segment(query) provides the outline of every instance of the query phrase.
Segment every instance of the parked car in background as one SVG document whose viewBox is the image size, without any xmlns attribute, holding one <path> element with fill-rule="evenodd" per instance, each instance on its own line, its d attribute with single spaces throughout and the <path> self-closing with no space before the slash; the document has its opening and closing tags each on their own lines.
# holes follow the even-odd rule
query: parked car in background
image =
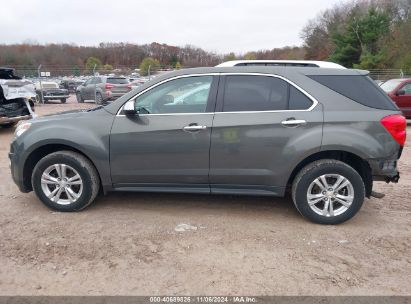
<svg viewBox="0 0 411 304">
<path fill-rule="evenodd" d="M 397 105 L 403 113 L 407 118 L 411 118 L 411 77 L 406 79 L 392 79 L 387 81 L 380 85 L 380 86 Z"/>
<path fill-rule="evenodd" d="M 68 90 L 69 93 L 76 93 L 76 91 L 77 87 L 81 85 L 83 82 L 83 81 L 71 79 L 65 79 L 61 81 L 59 87 L 60 85 L 60 88 Z"/>
<path fill-rule="evenodd" d="M 94 76 L 86 81 L 81 85 L 77 87 L 76 92 L 77 101 L 80 103 L 84 102 L 86 100 L 95 100 L 96 104 L 102 104 L 108 101 L 117 99 L 127 93 L 132 89 L 132 86 L 127 78 L 123 77 L 115 76 Z"/>
<path fill-rule="evenodd" d="M 332 62 L 322 61 L 298 60 L 235 60 L 231 61 L 223 62 L 215 67 L 223 67 L 246 66 L 284 66 L 305 67 L 310 67 L 331 68 L 335 68 L 346 69 L 343 66 Z"/>
<path fill-rule="evenodd" d="M 42 81 L 40 86 L 40 82 L 36 82 L 36 100 L 41 103 L 41 98 L 43 98 L 43 101 L 46 102 L 52 100 L 60 100 L 62 104 L 63 103 L 66 103 L 67 98 L 69 98 L 69 91 L 66 89 L 61 89 L 58 84 L 57 82 L 46 81 Z"/>
<path fill-rule="evenodd" d="M 14 70 L 10 68 L 0 68 L 0 127 L 10 127 L 22 120 L 30 119 L 35 116 L 34 111 L 35 88 L 33 83 L 27 80 L 23 80 L 14 74 Z"/>
<path fill-rule="evenodd" d="M 373 196 L 373 179 L 396 183 L 399 178 L 397 164 L 405 143 L 406 122 L 398 108 L 376 84 L 369 79 L 367 71 L 340 69 L 263 67 L 234 67 L 230 68 L 202 68 L 181 70 L 163 75 L 103 107 L 38 118 L 18 126 L 24 131 L 14 137 L 9 154 L 13 179 L 22 192 L 33 191 L 46 206 L 61 211 L 77 211 L 89 206 L 100 192 L 119 191 L 254 195 L 283 196 L 290 190 L 292 199 L 298 211 L 313 222 L 324 224 L 338 224 L 351 218 L 360 210 L 365 198 Z"/>
</svg>

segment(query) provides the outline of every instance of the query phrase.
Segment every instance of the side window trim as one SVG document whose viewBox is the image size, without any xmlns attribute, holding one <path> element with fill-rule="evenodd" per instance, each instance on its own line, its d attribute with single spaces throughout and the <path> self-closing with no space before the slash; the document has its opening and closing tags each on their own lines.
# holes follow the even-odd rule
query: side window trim
<svg viewBox="0 0 411 304">
<path fill-rule="evenodd" d="M 140 116 L 166 116 L 175 115 L 205 115 L 214 114 L 216 105 L 216 98 L 218 90 L 219 85 L 220 73 L 206 73 L 204 74 L 193 74 L 177 76 L 157 83 L 140 92 L 127 100 L 119 109 L 116 116 L 127 116 L 123 112 L 123 108 L 125 103 L 131 100 L 134 100 L 140 96 L 161 85 L 171 81 L 183 78 L 197 77 L 206 76 L 212 76 L 213 78 L 211 84 L 205 112 L 191 113 L 160 113 L 140 114 Z"/>
<path fill-rule="evenodd" d="M 214 76 L 215 79 L 218 79 L 216 87 L 214 87 L 215 91 L 213 95 L 215 98 L 215 104 L 214 111 L 201 113 L 182 113 L 160 114 L 140 114 L 143 115 L 164 115 L 162 116 L 171 115 L 203 115 L 223 113 L 252 113 L 291 112 L 304 112 L 311 111 L 318 105 L 319 101 L 302 88 L 290 80 L 282 76 L 273 74 L 259 73 L 238 73 L 234 72 L 232 73 L 213 73 L 195 74 L 183 75 L 170 78 L 159 82 L 154 85 L 147 88 L 125 101 L 118 111 L 116 116 L 126 116 L 123 113 L 123 107 L 126 102 L 136 98 L 141 95 L 162 84 L 173 80 L 186 77 L 205 76 Z M 281 79 L 287 82 L 288 84 L 293 86 L 313 102 L 310 108 L 302 110 L 281 110 L 259 111 L 252 111 L 248 112 L 244 111 L 238 112 L 222 112 L 222 100 L 219 100 L 224 96 L 225 78 L 228 75 L 250 75 L 265 76 L 276 77 Z M 213 81 L 212 86 L 210 90 L 213 90 L 214 80 Z M 207 107 L 206 111 L 208 111 L 208 103 Z M 210 96 L 212 95 L 210 91 Z"/>
<path fill-rule="evenodd" d="M 216 109 L 215 112 L 217 114 L 231 114 L 240 113 L 244 114 L 251 113 L 265 113 L 288 112 L 303 112 L 312 111 L 316 107 L 319 102 L 312 96 L 298 85 L 288 79 L 284 77 L 279 75 L 259 73 L 221 73 L 219 84 Z M 290 90 L 291 86 L 300 92 L 310 100 L 312 104 L 309 108 L 305 109 L 292 110 L 288 109 L 284 110 L 277 110 L 255 111 L 237 111 L 223 112 L 224 99 L 226 76 L 232 76 L 230 75 L 247 76 L 267 76 L 281 79 L 287 82 L 288 86 L 287 90 L 287 94 L 288 108 L 289 106 Z"/>
</svg>

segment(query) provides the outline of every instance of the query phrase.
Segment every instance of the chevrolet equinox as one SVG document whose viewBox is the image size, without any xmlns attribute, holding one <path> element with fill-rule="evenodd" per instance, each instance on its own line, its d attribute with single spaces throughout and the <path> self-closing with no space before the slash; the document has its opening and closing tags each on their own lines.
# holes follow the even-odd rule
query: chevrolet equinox
<svg viewBox="0 0 411 304">
<path fill-rule="evenodd" d="M 367 76 L 368 72 L 359 70 L 306 67 L 276 67 L 248 66 L 186 69 L 166 74 L 128 93 L 107 106 L 40 117 L 20 124 L 16 129 L 9 154 L 13 179 L 22 192 L 33 191 L 46 206 L 61 211 L 78 211 L 91 204 L 99 192 L 119 191 L 226 194 L 282 196 L 289 192 L 297 210 L 305 217 L 314 222 L 324 224 L 337 224 L 352 218 L 360 209 L 365 198 L 372 195 L 373 181 L 398 182 L 397 163 L 405 143 L 406 121 L 397 107 L 379 87 Z"/>
</svg>

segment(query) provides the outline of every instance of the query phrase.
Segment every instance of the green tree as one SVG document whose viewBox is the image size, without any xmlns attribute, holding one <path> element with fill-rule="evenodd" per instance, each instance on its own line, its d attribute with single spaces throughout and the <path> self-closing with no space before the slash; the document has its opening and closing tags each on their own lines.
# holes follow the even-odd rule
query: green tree
<svg viewBox="0 0 411 304">
<path fill-rule="evenodd" d="M 244 59 L 247 60 L 253 60 L 257 59 L 255 52 L 248 52 L 244 55 Z"/>
<path fill-rule="evenodd" d="M 76 65 L 74 66 L 73 67 L 72 71 L 74 76 L 80 76 L 80 70 L 78 66 Z"/>
<path fill-rule="evenodd" d="M 380 48 L 380 43 L 389 31 L 390 17 L 386 12 L 371 6 L 366 13 L 362 15 L 354 8 L 343 31 L 334 33 L 331 37 L 336 47 L 333 54 L 330 57 L 331 60 L 339 63 L 347 67 L 372 68 L 376 68 L 381 66 L 384 59 L 384 51 Z"/>
<path fill-rule="evenodd" d="M 180 62 L 178 60 L 175 65 L 175 69 L 179 70 L 180 68 L 181 70 L 182 66 Z"/>
<path fill-rule="evenodd" d="M 89 57 L 86 61 L 86 65 L 85 65 L 87 70 L 89 71 L 93 71 L 93 70 L 96 65 L 96 69 L 97 69 L 101 68 L 102 64 L 102 63 L 98 58 L 94 57 Z"/>
<path fill-rule="evenodd" d="M 227 61 L 231 61 L 236 59 L 235 53 L 234 52 L 230 52 L 229 54 L 225 56 L 224 60 Z"/>
<path fill-rule="evenodd" d="M 108 71 L 109 71 L 113 70 L 113 66 L 110 64 L 106 64 L 103 66 L 103 70 Z"/>
<path fill-rule="evenodd" d="M 161 66 L 158 60 L 150 57 L 145 57 L 147 58 L 144 58 L 139 67 L 140 69 L 140 75 L 145 76 L 149 75 L 148 74 L 149 68 L 151 72 L 150 72 L 151 74 L 153 70 Z"/>
</svg>

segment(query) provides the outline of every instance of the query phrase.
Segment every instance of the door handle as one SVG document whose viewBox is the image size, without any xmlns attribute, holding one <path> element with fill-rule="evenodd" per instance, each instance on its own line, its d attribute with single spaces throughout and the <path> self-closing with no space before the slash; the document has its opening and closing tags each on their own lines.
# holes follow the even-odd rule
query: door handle
<svg viewBox="0 0 411 304">
<path fill-rule="evenodd" d="M 196 125 L 189 125 L 184 127 L 183 126 L 183 130 L 189 132 L 194 132 L 204 130 L 208 127 L 204 126 Z"/>
<path fill-rule="evenodd" d="M 288 127 L 289 125 L 289 127 L 302 125 L 306 124 L 306 120 L 299 120 L 292 118 L 290 119 L 288 119 L 281 122 L 282 125 Z"/>
</svg>

